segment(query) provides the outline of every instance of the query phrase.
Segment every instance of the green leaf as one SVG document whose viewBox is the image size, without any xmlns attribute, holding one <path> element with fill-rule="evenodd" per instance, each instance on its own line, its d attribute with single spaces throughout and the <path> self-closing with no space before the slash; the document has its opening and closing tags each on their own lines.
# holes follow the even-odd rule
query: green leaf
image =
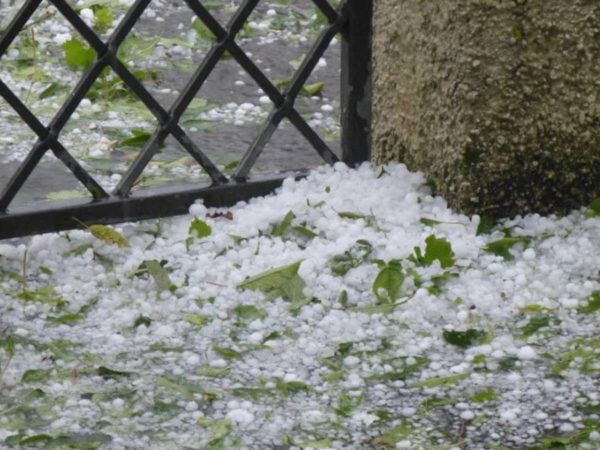
<svg viewBox="0 0 600 450">
<path fill-rule="evenodd" d="M 288 211 L 288 212 L 284 217 L 280 223 L 274 226 L 272 232 L 272 236 L 282 237 L 290 226 L 294 218 L 296 217 L 292 211 Z"/>
<path fill-rule="evenodd" d="M 429 362 L 428 358 L 421 356 L 406 356 L 402 357 L 398 357 L 388 363 L 394 367 L 394 370 L 374 375 L 367 378 L 371 381 L 403 381 L 413 374 L 422 370 Z M 411 361 L 410 365 L 407 361 Z"/>
<path fill-rule="evenodd" d="M 322 82 L 316 82 L 318 83 L 308 84 L 303 86 L 300 93 L 301 95 L 312 96 L 310 97 L 315 96 L 321 93 L 321 92 L 325 86 L 326 85 Z"/>
<path fill-rule="evenodd" d="M 196 32 L 200 40 L 208 43 L 215 39 L 215 37 L 213 34 L 203 22 L 196 17 L 192 22 L 192 27 Z"/>
<path fill-rule="evenodd" d="M 535 313 L 552 313 L 553 309 L 551 308 L 536 304 L 530 304 L 520 308 L 520 310 L 519 311 L 524 314 Z"/>
<path fill-rule="evenodd" d="M 26 302 L 37 302 L 46 304 L 57 305 L 65 305 L 64 299 L 56 294 L 52 285 L 47 286 L 36 290 L 29 290 L 25 289 L 17 292 L 16 297 Z"/>
<path fill-rule="evenodd" d="M 334 256 L 329 262 L 329 266 L 333 273 L 339 276 L 343 276 L 350 270 L 359 266 L 368 259 L 373 250 L 372 244 L 365 240 L 358 240 L 355 245 L 342 254 Z"/>
<path fill-rule="evenodd" d="M 103 445 L 112 441 L 112 437 L 107 434 L 99 432 L 94 432 L 92 433 L 81 433 L 63 434 L 54 438 L 46 444 L 44 448 L 49 449 L 53 448 L 62 449 L 68 448 L 80 450 L 95 450 Z"/>
<path fill-rule="evenodd" d="M 40 100 L 55 96 L 66 91 L 67 89 L 66 87 L 58 83 L 54 82 L 52 82 L 37 96 Z"/>
<path fill-rule="evenodd" d="M 244 387 L 239 388 L 234 388 L 231 392 L 234 396 L 239 397 L 256 402 L 263 397 L 275 395 L 271 389 L 264 388 Z"/>
<path fill-rule="evenodd" d="M 475 403 L 482 403 L 492 401 L 494 401 L 498 399 L 497 395 L 493 389 L 489 388 L 489 389 L 482 390 L 474 393 L 471 397 L 471 401 Z"/>
<path fill-rule="evenodd" d="M 142 262 L 144 266 L 147 270 L 154 280 L 157 288 L 161 292 L 167 290 L 173 290 L 173 285 L 171 281 L 167 271 L 159 261 L 153 260 L 146 260 Z"/>
<path fill-rule="evenodd" d="M 216 353 L 220 356 L 227 360 L 242 360 L 243 358 L 242 354 L 230 348 L 218 346 L 213 346 L 213 351 Z"/>
<path fill-rule="evenodd" d="M 577 309 L 578 313 L 583 314 L 590 314 L 594 313 L 600 309 L 600 291 L 594 291 L 587 300 L 587 305 L 581 306 Z"/>
<path fill-rule="evenodd" d="M 352 212 L 348 212 L 347 211 L 343 212 L 339 212 L 337 213 L 340 218 L 344 218 L 354 220 L 363 219 L 367 219 L 368 216 L 361 214 Z"/>
<path fill-rule="evenodd" d="M 152 323 L 152 319 L 146 316 L 140 315 L 135 319 L 133 326 L 135 328 L 136 328 L 142 325 L 149 327 Z"/>
<path fill-rule="evenodd" d="M 510 371 L 515 368 L 517 363 L 519 360 L 517 357 L 513 356 L 509 356 L 502 358 L 499 362 L 499 370 L 505 372 Z"/>
<path fill-rule="evenodd" d="M 266 316 L 265 311 L 253 305 L 240 305 L 236 307 L 235 306 L 234 310 L 239 322 L 246 324 L 258 319 L 263 320 Z"/>
<path fill-rule="evenodd" d="M 413 384 L 409 387 L 416 388 L 430 388 L 443 386 L 447 386 L 456 384 L 461 381 L 470 376 L 470 373 L 463 373 L 461 374 L 457 374 L 446 376 L 436 377 L 430 378 Z"/>
<path fill-rule="evenodd" d="M 113 22 L 113 18 L 112 13 L 110 9 L 105 7 L 95 7 L 94 10 L 94 29 L 99 32 L 105 31 L 111 27 Z"/>
<path fill-rule="evenodd" d="M 600 198 L 596 198 L 589 204 L 586 212 L 586 216 L 589 217 L 596 217 L 600 216 Z"/>
<path fill-rule="evenodd" d="M 224 378 L 229 374 L 230 370 L 228 367 L 222 367 L 224 368 L 207 366 L 198 370 L 196 373 L 198 376 L 212 378 Z"/>
<path fill-rule="evenodd" d="M 452 250 L 451 245 L 445 238 L 437 238 L 433 235 L 431 235 L 425 239 L 426 245 L 425 253 L 423 258 L 425 265 L 431 265 L 433 261 L 438 260 L 442 268 L 446 268 L 454 265 L 454 254 Z"/>
<path fill-rule="evenodd" d="M 8 358 L 12 358 L 14 356 L 15 352 L 15 342 L 12 336 L 8 334 L 8 336 L 1 338 L 0 339 L 0 348 L 4 349 L 8 357 Z"/>
<path fill-rule="evenodd" d="M 122 235 L 112 228 L 101 224 L 96 224 L 88 227 L 88 229 L 94 237 L 107 243 L 116 245 L 119 247 L 126 247 L 128 244 L 126 240 Z"/>
<path fill-rule="evenodd" d="M 212 231 L 211 227 L 203 221 L 197 218 L 194 218 L 191 223 L 188 230 L 188 234 L 199 239 L 206 237 L 211 235 Z"/>
<path fill-rule="evenodd" d="M 397 298 L 404 280 L 404 275 L 400 263 L 391 261 L 383 267 L 378 274 L 372 286 L 372 291 L 380 303 L 394 303 Z"/>
<path fill-rule="evenodd" d="M 428 226 L 433 226 L 438 225 L 443 223 L 443 222 L 433 219 L 422 217 L 424 218 L 420 218 L 420 223 L 425 225 Z"/>
<path fill-rule="evenodd" d="M 305 383 L 298 381 L 293 381 L 285 382 L 279 378 L 275 378 L 276 388 L 278 392 L 282 395 L 286 396 L 290 394 L 294 394 L 302 392 L 312 392 L 313 388 Z"/>
<path fill-rule="evenodd" d="M 359 306 L 348 308 L 347 311 L 356 313 L 371 314 L 391 314 L 395 310 L 397 306 L 398 306 L 404 303 L 397 303 L 395 304 L 391 303 L 386 304 L 374 305 L 363 306 Z"/>
<path fill-rule="evenodd" d="M 120 371 L 108 368 L 104 366 L 101 366 L 96 369 L 96 373 L 106 379 L 117 379 L 120 377 L 128 377 L 132 375 L 134 373 L 125 371 Z"/>
<path fill-rule="evenodd" d="M 71 312 L 73 313 L 68 313 L 58 316 L 48 316 L 47 318 L 48 322 L 56 325 L 60 325 L 60 324 L 72 326 L 85 317 L 85 315 L 80 312 Z"/>
<path fill-rule="evenodd" d="M 142 148 L 151 137 L 152 133 L 144 130 L 136 129 L 132 129 L 131 132 L 132 136 L 126 138 L 116 142 L 114 145 L 114 148 L 128 148 L 126 147 L 135 148 Z"/>
<path fill-rule="evenodd" d="M 315 232 L 305 226 L 299 225 L 300 226 L 296 226 L 292 227 L 292 230 L 306 238 L 310 239 L 314 238 L 318 236 L 318 233 Z"/>
<path fill-rule="evenodd" d="M 303 290 L 305 286 L 304 280 L 297 274 L 300 265 L 302 261 L 301 260 L 291 264 L 271 269 L 249 278 L 238 284 L 237 287 L 242 289 L 257 290 L 269 294 L 270 298 L 280 296 L 285 300 L 294 302 L 302 300 L 304 297 Z"/>
<path fill-rule="evenodd" d="M 509 260 L 513 259 L 513 257 L 509 251 L 511 247 L 515 245 L 520 243 L 526 246 L 531 241 L 531 237 L 505 237 L 498 240 L 487 243 L 484 247 L 483 250 L 487 252 L 492 253 L 498 256 L 502 256 L 504 259 Z"/>
<path fill-rule="evenodd" d="M 196 395 L 205 393 L 205 389 L 201 385 L 188 381 L 188 377 L 169 375 L 161 375 L 156 378 L 156 384 L 166 390 L 180 394 L 187 400 L 192 400 Z"/>
<path fill-rule="evenodd" d="M 520 330 L 521 332 L 518 338 L 524 339 L 531 336 L 539 331 L 540 329 L 551 326 L 553 324 L 560 324 L 561 321 L 555 317 L 550 315 L 542 315 L 531 318 Z"/>
<path fill-rule="evenodd" d="M 343 392 L 338 398 L 337 408 L 335 410 L 336 414 L 345 417 L 349 417 L 354 410 L 362 403 L 363 399 L 363 395 L 353 396 L 349 395 L 347 392 Z"/>
<path fill-rule="evenodd" d="M 96 54 L 94 50 L 88 46 L 83 44 L 83 42 L 76 38 L 72 37 L 71 39 L 65 42 L 61 46 L 64 52 L 65 61 L 71 66 L 78 69 L 84 69 L 90 66 L 96 58 Z"/>
<path fill-rule="evenodd" d="M 21 447 L 29 445 L 36 444 L 44 442 L 51 442 L 53 439 L 53 437 L 49 435 L 45 434 L 37 434 L 39 435 L 35 435 L 29 436 L 23 439 L 18 443 Z"/>
<path fill-rule="evenodd" d="M 208 317 L 200 314 L 187 314 L 183 316 L 183 320 L 197 326 L 202 326 L 208 323 L 209 319 Z"/>
<path fill-rule="evenodd" d="M 477 228 L 476 233 L 477 236 L 490 233 L 494 228 L 496 225 L 496 221 L 490 218 L 486 217 L 481 217 Z"/>
<path fill-rule="evenodd" d="M 52 374 L 52 369 L 31 369 L 24 372 L 21 379 L 21 382 L 26 383 L 38 382 L 47 381 L 50 377 L 51 372 Z"/>
<path fill-rule="evenodd" d="M 208 443 L 208 447 L 204 447 L 208 450 L 213 448 L 213 446 L 219 445 L 226 436 L 230 433 L 231 425 L 231 421 L 228 419 L 214 420 L 208 417 L 203 416 L 197 419 L 197 423 L 211 431 L 212 435 Z"/>
<path fill-rule="evenodd" d="M 298 442 L 294 442 L 294 446 L 302 449 L 306 448 L 315 449 L 326 449 L 331 448 L 332 444 L 331 440 L 327 438 L 316 440 Z"/>
<path fill-rule="evenodd" d="M 377 437 L 373 439 L 373 443 L 379 448 L 396 448 L 396 443 L 402 440 L 409 438 L 413 433 L 409 426 L 403 423 L 402 424 L 395 426 L 384 431 L 382 435 Z"/>
<path fill-rule="evenodd" d="M 485 339 L 487 334 L 486 331 L 477 329 L 468 329 L 464 331 L 448 330 L 443 330 L 443 339 L 448 343 L 452 345 L 457 346 L 461 348 L 467 348 L 471 346 L 481 344 Z"/>
</svg>

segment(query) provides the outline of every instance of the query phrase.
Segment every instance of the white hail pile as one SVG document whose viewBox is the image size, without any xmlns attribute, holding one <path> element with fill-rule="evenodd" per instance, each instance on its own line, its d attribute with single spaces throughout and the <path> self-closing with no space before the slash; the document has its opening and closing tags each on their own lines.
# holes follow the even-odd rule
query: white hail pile
<svg viewBox="0 0 600 450">
<path fill-rule="evenodd" d="M 45 434 L 52 437 L 96 432 L 99 448 L 202 448 L 209 443 L 227 448 L 324 448 L 347 449 L 382 448 L 493 448 L 528 448 L 547 436 L 562 436 L 588 449 L 598 448 L 600 347 L 598 340 L 598 313 L 581 313 L 600 284 L 600 218 L 586 218 L 580 211 L 563 218 L 528 216 L 503 223 L 488 235 L 475 235 L 480 219 L 452 213 L 442 198 L 430 196 L 422 176 L 394 163 L 382 169 L 364 165 L 354 171 L 340 164 L 314 170 L 306 180 L 287 180 L 277 194 L 218 210 L 193 205 L 188 216 L 153 222 L 116 226 L 129 244 L 124 249 L 97 239 L 83 230 L 34 237 L 22 244 L 1 243 L 0 260 L 5 275 L 0 280 L 0 338 L 12 333 L 17 347 L 1 380 L 0 410 L 6 411 L 34 386 L 46 393 L 27 405 L 39 408 L 40 421 L 15 427 L 17 419 L 0 411 L 0 441 Z M 295 305 L 280 296 L 268 300 L 264 291 L 238 288 L 248 277 L 298 261 L 307 300 Z M 67 311 L 74 313 L 91 304 L 79 321 L 56 324 L 52 304 L 18 298 L 23 281 L 5 274 L 20 273 L 26 251 L 27 291 L 54 286 L 54 295 L 68 302 Z M 374 261 L 400 261 L 405 276 L 394 307 L 377 299 L 371 288 L 380 269 Z M 422 266 L 407 258 L 432 235 L 450 242 L 455 264 L 442 270 L 439 259 Z M 373 247 L 369 258 L 341 276 L 332 272 L 330 260 L 354 247 L 359 240 Z M 172 289 L 159 292 L 156 281 L 139 267 L 145 261 L 165 261 Z M 513 260 L 483 250 L 487 243 L 505 237 L 502 229 L 525 239 L 508 249 Z M 443 334 L 471 329 L 485 330 L 486 336 L 472 345 L 451 345 Z M 191 237 L 188 230 L 194 217 L 209 225 L 213 231 L 204 238 Z M 290 210 L 295 217 L 280 237 L 272 233 Z M 48 377 L 24 383 L 25 372 L 45 369 Z M 538 329 L 525 333 L 531 317 L 542 317 Z M 53 345 L 62 339 L 74 343 L 60 354 Z M 306 228 L 317 234 L 307 238 Z"/>
</svg>

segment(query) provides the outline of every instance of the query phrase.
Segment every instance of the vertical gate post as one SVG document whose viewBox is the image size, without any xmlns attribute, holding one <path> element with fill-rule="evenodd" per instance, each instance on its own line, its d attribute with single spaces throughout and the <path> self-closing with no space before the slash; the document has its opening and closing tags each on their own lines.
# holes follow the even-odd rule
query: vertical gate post
<svg viewBox="0 0 600 450">
<path fill-rule="evenodd" d="M 347 4 L 348 18 L 348 23 L 342 34 L 341 81 L 341 119 L 342 135 L 341 139 L 342 155 L 342 160 L 351 166 L 370 159 L 371 131 L 371 107 L 372 89 L 371 85 L 372 67 L 372 32 L 373 0 L 348 0 Z"/>
</svg>

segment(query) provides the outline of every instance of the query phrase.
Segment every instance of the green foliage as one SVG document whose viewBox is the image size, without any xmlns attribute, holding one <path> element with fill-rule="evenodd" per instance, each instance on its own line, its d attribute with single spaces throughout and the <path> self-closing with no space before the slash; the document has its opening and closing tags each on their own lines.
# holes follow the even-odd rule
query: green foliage
<svg viewBox="0 0 600 450">
<path fill-rule="evenodd" d="M 448 268 L 455 264 L 454 258 L 454 254 L 450 243 L 444 238 L 436 238 L 435 235 L 431 235 L 426 238 L 425 242 L 426 246 L 424 255 L 419 247 L 414 247 L 414 254 L 409 256 L 408 259 L 417 265 L 422 266 L 430 266 L 433 262 L 437 260 L 442 268 Z"/>
<path fill-rule="evenodd" d="M 487 389 L 475 392 L 471 397 L 471 401 L 475 403 L 481 403 L 493 401 L 499 399 L 496 393 L 493 389 L 489 388 Z"/>
<path fill-rule="evenodd" d="M 209 449 L 217 446 L 221 444 L 231 431 L 231 421 L 227 419 L 214 420 L 209 417 L 203 416 L 197 419 L 197 423 L 207 429 L 211 432 L 211 437 L 206 448 Z"/>
<path fill-rule="evenodd" d="M 266 314 L 264 310 L 253 305 L 239 305 L 233 309 L 236 315 L 239 323 L 246 324 L 251 322 L 255 320 L 261 320 L 265 318 Z"/>
<path fill-rule="evenodd" d="M 204 326 L 207 322 L 208 324 L 209 319 L 208 317 L 200 314 L 187 314 L 183 316 L 183 320 L 193 325 L 200 326 L 198 327 Z"/>
<path fill-rule="evenodd" d="M 51 97 L 53 97 L 59 94 L 66 92 L 68 88 L 56 82 L 52 82 L 43 90 L 39 93 L 38 98 L 41 100 Z"/>
<path fill-rule="evenodd" d="M 95 299 L 89 303 L 82 306 L 79 310 L 75 312 L 67 313 L 57 316 L 48 316 L 47 319 L 50 323 L 59 325 L 60 324 L 68 325 L 70 326 L 74 325 L 85 317 L 90 309 L 94 307 L 99 300 Z"/>
<path fill-rule="evenodd" d="M 123 377 L 127 377 L 131 376 L 134 372 L 125 371 L 121 371 L 105 367 L 106 366 L 101 366 L 96 369 L 96 374 L 106 379 L 118 379 Z"/>
<path fill-rule="evenodd" d="M 470 373 L 463 373 L 459 374 L 430 378 L 413 384 L 412 383 L 411 387 L 416 388 L 430 388 L 437 387 L 448 386 L 456 384 L 470 376 Z"/>
<path fill-rule="evenodd" d="M 594 337 L 592 338 L 577 338 L 572 340 L 570 344 L 571 349 L 557 356 L 555 362 L 551 368 L 552 373 L 557 375 L 573 366 L 583 373 L 599 373 L 600 371 L 598 364 L 600 363 L 600 337 Z"/>
<path fill-rule="evenodd" d="M 343 276 L 350 270 L 359 266 L 368 259 L 373 250 L 372 244 L 365 240 L 358 240 L 354 246 L 342 254 L 334 256 L 329 262 L 329 266 L 333 273 L 339 276 Z"/>
<path fill-rule="evenodd" d="M 142 325 L 149 327 L 152 323 L 152 319 L 146 316 L 140 315 L 135 319 L 133 326 L 135 328 L 136 328 Z"/>
<path fill-rule="evenodd" d="M 398 296 L 405 277 L 399 262 L 391 261 L 382 267 L 375 280 L 372 287 L 372 291 L 379 303 L 394 303 Z"/>
<path fill-rule="evenodd" d="M 210 236 L 212 232 L 212 228 L 202 220 L 197 218 L 194 218 L 191 223 L 188 230 L 189 235 L 199 239 Z"/>
<path fill-rule="evenodd" d="M 227 360 L 242 360 L 243 358 L 242 354 L 230 348 L 219 346 L 213 346 L 213 351 L 217 354 L 223 358 Z"/>
<path fill-rule="evenodd" d="M 29 369 L 24 372 L 21 378 L 21 382 L 26 383 L 30 383 L 41 382 L 45 381 L 49 379 L 53 369 Z"/>
<path fill-rule="evenodd" d="M 100 240 L 109 244 L 113 244 L 119 247 L 125 247 L 129 245 L 126 240 L 122 235 L 112 228 L 105 225 L 97 224 L 87 227 L 91 234 L 96 238 Z"/>
<path fill-rule="evenodd" d="M 520 328 L 520 334 L 517 336 L 521 339 L 525 339 L 537 333 L 541 329 L 549 327 L 553 325 L 559 325 L 561 322 L 561 320 L 552 315 L 546 314 L 541 315 L 536 315 L 529 320 L 525 325 Z"/>
<path fill-rule="evenodd" d="M 298 269 L 302 261 L 301 260 L 291 264 L 271 269 L 249 278 L 237 285 L 238 288 L 261 291 L 269 295 L 269 298 L 281 297 L 285 300 L 293 302 L 301 301 L 305 299 L 303 292 L 305 285 L 304 281 L 298 274 Z"/>
<path fill-rule="evenodd" d="M 600 198 L 596 198 L 589 204 L 586 212 L 586 216 L 589 217 L 599 217 L 600 215 Z"/>
<path fill-rule="evenodd" d="M 31 445 L 44 444 L 43 448 L 88 450 L 95 450 L 112 441 L 112 437 L 107 434 L 99 432 L 91 433 L 77 433 L 61 434 L 55 437 L 45 434 L 40 434 L 27 437 L 23 439 L 19 436 L 19 440 L 18 445 L 22 447 L 27 447 Z"/>
<path fill-rule="evenodd" d="M 145 130 L 137 129 L 131 129 L 131 136 L 127 137 L 116 142 L 113 147 L 117 149 L 124 148 L 142 148 L 150 139 L 153 134 Z"/>
<path fill-rule="evenodd" d="M 93 8 L 94 14 L 94 29 L 99 32 L 104 32 L 112 26 L 113 22 L 113 16 L 111 11 L 109 8 L 101 6 L 96 6 Z"/>
<path fill-rule="evenodd" d="M 517 357 L 513 356 L 509 356 L 502 358 L 499 362 L 499 370 L 503 372 L 507 372 L 513 370 L 516 366 L 519 360 Z"/>
<path fill-rule="evenodd" d="M 372 381 L 403 381 L 412 375 L 421 371 L 429 362 L 428 358 L 421 356 L 405 356 L 396 358 L 386 363 L 392 366 L 394 370 L 370 376 L 368 379 Z"/>
<path fill-rule="evenodd" d="M 514 245 L 519 244 L 527 245 L 531 242 L 531 237 L 521 236 L 519 237 L 505 237 L 488 243 L 484 246 L 483 250 L 490 253 L 500 256 L 507 260 L 512 260 L 513 258 L 509 251 Z"/>
<path fill-rule="evenodd" d="M 305 85 L 300 89 L 299 94 L 301 96 L 307 97 L 311 97 L 319 95 L 325 86 L 324 82 L 319 82 L 311 84 Z M 291 80 L 288 79 L 284 80 L 280 80 L 275 83 L 276 87 L 282 91 L 284 91 L 290 84 Z"/>
<path fill-rule="evenodd" d="M 478 345 L 484 342 L 487 335 L 487 331 L 471 328 L 464 331 L 450 330 L 444 330 L 442 335 L 444 340 L 448 343 L 455 346 L 462 348 L 467 348 L 474 345 Z"/>
<path fill-rule="evenodd" d="M 288 212 L 279 224 L 275 225 L 272 230 L 272 236 L 281 237 L 284 235 L 290 226 L 294 218 L 296 217 L 292 211 L 288 211 Z"/>
<path fill-rule="evenodd" d="M 493 219 L 486 217 L 481 217 L 477 228 L 476 233 L 477 236 L 490 233 L 494 228 L 496 225 L 496 221 Z"/>
<path fill-rule="evenodd" d="M 22 289 L 15 294 L 17 298 L 23 301 L 28 302 L 34 302 L 46 304 L 51 305 L 60 306 L 66 304 L 63 298 L 55 293 L 54 286 L 48 284 L 48 286 L 35 290 Z"/>
<path fill-rule="evenodd" d="M 594 313 L 600 309 L 600 291 L 595 291 L 589 296 L 585 305 L 581 306 L 577 309 L 578 313 L 583 314 L 590 314 Z"/>
<path fill-rule="evenodd" d="M 214 35 L 208 28 L 200 19 L 196 17 L 192 22 L 192 27 L 197 34 L 197 36 L 202 43 L 208 44 L 215 39 Z"/>
<path fill-rule="evenodd" d="M 379 436 L 374 438 L 372 442 L 376 447 L 374 448 L 396 448 L 396 443 L 408 439 L 413 433 L 412 429 L 406 423 L 401 423 L 401 424 L 387 429 Z"/>
<path fill-rule="evenodd" d="M 176 287 L 172 283 L 168 273 L 164 266 L 168 263 L 166 261 L 148 260 L 144 260 L 138 269 L 138 273 L 145 270 L 150 276 L 154 279 L 157 290 L 160 292 L 167 290 L 170 291 L 174 291 Z"/>
<path fill-rule="evenodd" d="M 96 57 L 96 54 L 94 50 L 75 37 L 72 37 L 71 39 L 65 42 L 61 46 L 64 52 L 64 58 L 68 65 L 77 69 L 85 69 L 93 63 Z"/>
<path fill-rule="evenodd" d="M 352 395 L 348 392 L 343 392 L 338 398 L 337 406 L 335 410 L 336 414 L 345 417 L 349 417 L 354 410 L 362 403 L 363 399 L 363 395 Z"/>
</svg>

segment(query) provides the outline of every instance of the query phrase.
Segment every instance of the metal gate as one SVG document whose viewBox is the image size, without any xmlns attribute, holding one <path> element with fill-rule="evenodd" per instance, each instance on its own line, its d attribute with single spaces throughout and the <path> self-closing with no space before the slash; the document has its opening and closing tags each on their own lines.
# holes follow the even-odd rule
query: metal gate
<svg viewBox="0 0 600 450">
<path fill-rule="evenodd" d="M 65 0 L 26 0 L 0 39 L 0 59 L 43 1 L 50 2 L 95 51 L 97 56 L 49 124 L 45 126 L 0 78 L 0 94 L 37 136 L 37 141 L 11 178 L 0 195 L 0 239 L 37 233 L 75 228 L 84 223 L 114 223 L 184 214 L 195 200 L 202 199 L 207 206 L 225 206 L 273 191 L 285 179 L 283 175 L 249 177 L 249 172 L 281 121 L 285 118 L 302 134 L 324 161 L 331 164 L 339 159 L 296 110 L 294 104 L 301 90 L 334 37 L 338 34 L 342 36 L 341 92 L 342 160 L 351 166 L 369 158 L 372 0 L 342 0 L 336 9 L 326 0 L 312 0 L 328 21 L 285 89 L 280 91 L 237 44 L 235 38 L 261 0 L 244 0 L 226 26 L 222 27 L 201 0 L 183 0 L 216 38 L 214 43 L 186 86 L 169 109 L 165 109 L 117 57 L 117 50 L 152 0 L 136 0 L 105 43 Z M 59 141 L 61 131 L 101 72 L 109 66 L 156 118 L 158 125 L 114 190 L 109 193 L 94 179 Z M 270 99 L 273 106 L 264 124 L 233 173 L 228 177 L 201 151 L 201 142 L 193 142 L 178 123 L 192 100 L 225 52 L 229 53 Z M 211 178 L 211 185 L 205 188 L 192 185 L 161 188 L 150 193 L 132 192 L 132 187 L 162 143 L 169 136 L 173 136 Z M 10 208 L 10 204 L 47 151 L 51 151 L 90 192 L 92 200 L 74 200 L 57 204 L 46 203 Z"/>
</svg>

